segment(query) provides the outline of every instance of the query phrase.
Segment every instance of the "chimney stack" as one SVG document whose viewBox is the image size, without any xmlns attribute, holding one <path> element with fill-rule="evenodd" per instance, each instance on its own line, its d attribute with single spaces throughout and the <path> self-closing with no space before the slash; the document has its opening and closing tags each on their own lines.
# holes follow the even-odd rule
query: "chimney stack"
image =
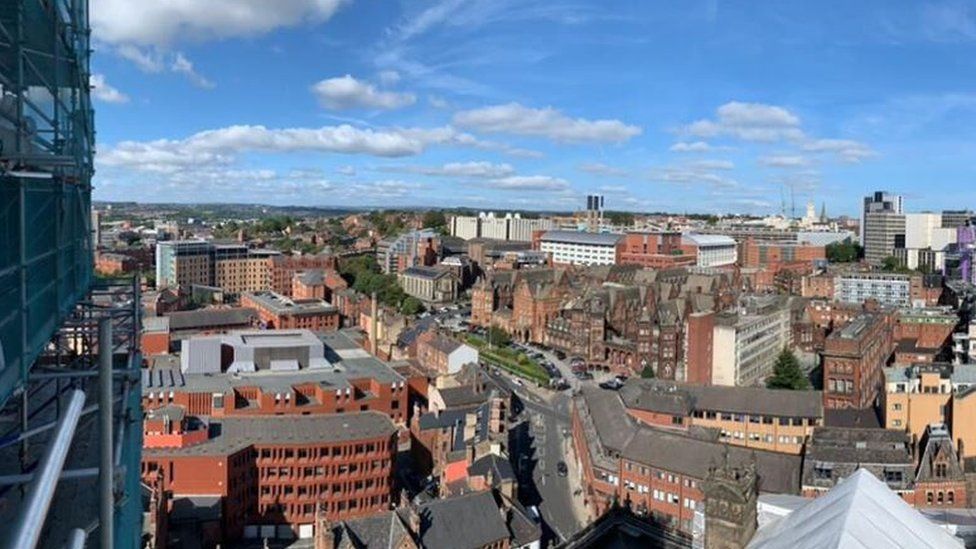
<svg viewBox="0 0 976 549">
<path fill-rule="evenodd" d="M 370 339 L 371 347 L 370 351 L 373 356 L 377 356 L 378 346 L 378 312 L 377 295 L 374 291 L 371 296 L 371 320 Z"/>
</svg>

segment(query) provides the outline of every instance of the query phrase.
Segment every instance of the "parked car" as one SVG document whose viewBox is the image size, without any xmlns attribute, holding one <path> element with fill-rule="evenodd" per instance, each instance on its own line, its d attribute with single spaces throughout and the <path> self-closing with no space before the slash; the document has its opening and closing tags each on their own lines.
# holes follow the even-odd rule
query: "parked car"
<svg viewBox="0 0 976 549">
<path fill-rule="evenodd" d="M 564 461 L 560 461 L 557 465 L 557 472 L 560 477 L 566 477 L 568 474 L 568 469 L 567 465 Z"/>
<path fill-rule="evenodd" d="M 564 360 L 566 359 L 566 355 L 563 351 L 557 350 L 554 353 L 556 357 L 560 360 Z"/>
</svg>

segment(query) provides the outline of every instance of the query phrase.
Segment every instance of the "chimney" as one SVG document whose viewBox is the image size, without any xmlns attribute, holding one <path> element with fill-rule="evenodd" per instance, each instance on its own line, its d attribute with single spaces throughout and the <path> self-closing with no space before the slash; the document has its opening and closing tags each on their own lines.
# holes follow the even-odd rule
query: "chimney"
<svg viewBox="0 0 976 549">
<path fill-rule="evenodd" d="M 324 510 L 320 507 L 316 513 L 316 523 L 314 543 L 314 549 L 335 549 L 335 544 L 334 535 L 330 524 L 325 515 Z"/>
<path fill-rule="evenodd" d="M 371 298 L 371 316 L 370 339 L 371 347 L 370 351 L 373 356 L 376 356 L 378 351 L 378 320 L 377 322 L 378 313 L 377 294 L 373 291 Z"/>
</svg>

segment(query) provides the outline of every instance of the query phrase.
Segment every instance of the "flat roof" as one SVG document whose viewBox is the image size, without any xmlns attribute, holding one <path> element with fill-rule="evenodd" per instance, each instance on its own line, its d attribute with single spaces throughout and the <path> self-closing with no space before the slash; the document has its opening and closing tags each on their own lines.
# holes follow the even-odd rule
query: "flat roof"
<svg viewBox="0 0 976 549">
<path fill-rule="evenodd" d="M 287 346 L 310 343 L 307 338 L 311 337 L 323 343 L 326 365 L 294 371 L 259 370 L 255 372 L 208 374 L 182 374 L 179 363 L 170 360 L 164 365 L 142 370 L 142 393 L 174 391 L 185 392 L 217 392 L 226 393 L 237 387 L 258 387 L 264 390 L 289 391 L 295 385 L 313 383 L 330 390 L 351 388 L 351 381 L 359 379 L 374 379 L 381 383 L 405 382 L 405 378 L 394 370 L 388 363 L 382 361 L 361 348 L 346 330 L 314 334 L 306 330 L 290 330 L 281 336 L 282 340 L 275 340 L 275 330 L 263 331 L 249 331 L 235 334 L 239 337 L 258 338 L 264 347 Z"/>
<path fill-rule="evenodd" d="M 553 230 L 544 232 L 541 241 L 562 243 L 591 245 L 608 246 L 615 246 L 625 235 L 618 233 L 594 233 L 578 231 Z"/>
<path fill-rule="evenodd" d="M 296 315 L 332 313 L 338 311 L 337 307 L 322 299 L 295 300 L 286 296 L 269 291 L 262 291 L 245 294 L 259 305 L 277 314 L 289 314 Z"/>
<path fill-rule="evenodd" d="M 278 416 L 259 416 L 212 419 L 208 421 L 211 438 L 205 442 L 184 448 L 147 448 L 143 450 L 144 456 L 183 456 L 228 455 L 252 445 L 299 445 L 315 443 L 337 443 L 391 436 L 398 430 L 388 416 L 378 412 L 363 412 L 309 416 L 282 415 Z"/>
</svg>

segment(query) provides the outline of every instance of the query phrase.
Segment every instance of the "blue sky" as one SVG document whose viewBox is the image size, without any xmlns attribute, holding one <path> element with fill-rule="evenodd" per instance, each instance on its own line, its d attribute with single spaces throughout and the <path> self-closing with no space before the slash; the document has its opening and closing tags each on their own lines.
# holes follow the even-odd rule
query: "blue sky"
<svg viewBox="0 0 976 549">
<path fill-rule="evenodd" d="M 96 199 L 153 202 L 248 202 L 334 206 L 467 206 L 485 209 L 575 209 L 589 192 L 605 193 L 610 210 L 776 213 L 793 192 L 799 212 L 807 200 L 826 203 L 829 212 L 855 214 L 860 196 L 877 188 L 904 193 L 909 211 L 976 206 L 976 1 L 687 1 L 381 0 L 91 0 L 96 53 L 93 62 L 98 138 Z"/>
</svg>

